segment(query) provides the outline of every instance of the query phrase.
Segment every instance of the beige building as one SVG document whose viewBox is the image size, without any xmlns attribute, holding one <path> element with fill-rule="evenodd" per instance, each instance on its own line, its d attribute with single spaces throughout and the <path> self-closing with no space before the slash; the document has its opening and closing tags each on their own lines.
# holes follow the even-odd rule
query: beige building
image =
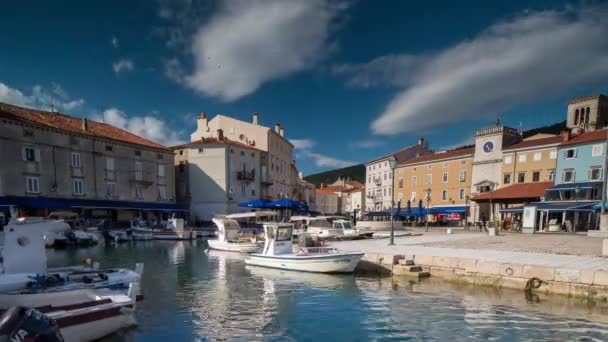
<svg viewBox="0 0 608 342">
<path fill-rule="evenodd" d="M 195 221 L 209 221 L 217 214 L 225 214 L 251 210 L 248 208 L 241 208 L 237 204 L 261 198 L 260 193 L 262 188 L 260 176 L 261 172 L 261 157 L 264 152 L 247 144 L 231 140 L 225 137 L 222 130 L 218 129 L 215 137 L 205 137 L 190 143 L 174 147 L 178 202 L 190 208 L 190 218 Z"/>
<path fill-rule="evenodd" d="M 395 165 L 401 162 L 418 156 L 432 153 L 428 147 L 428 143 L 421 137 L 417 144 L 406 147 L 402 149 L 376 159 L 369 161 L 365 163 L 366 173 L 366 181 L 365 185 L 366 193 L 365 207 L 363 209 L 367 211 L 377 211 L 389 209 L 391 208 L 393 196 L 393 188 L 392 170 L 390 166 L 390 160 L 396 160 Z"/>
<path fill-rule="evenodd" d="M 427 207 L 426 194 L 426 189 L 431 189 L 429 208 L 439 208 L 462 207 L 467 205 L 467 199 L 470 193 L 472 174 L 472 165 L 474 148 L 463 148 L 454 150 L 443 151 L 421 156 L 407 160 L 399 164 L 395 172 L 396 182 L 396 189 L 394 199 L 397 204 L 401 200 L 401 206 L 405 207 L 408 199 L 413 207 L 417 207 L 420 199 L 423 203 L 423 207 Z"/>
<path fill-rule="evenodd" d="M 502 187 L 517 183 L 542 182 L 555 181 L 555 174 L 557 155 L 557 147 L 562 141 L 562 136 L 551 136 L 541 135 L 528 138 L 520 142 L 504 148 L 503 153 L 502 178 L 500 186 Z"/>
<path fill-rule="evenodd" d="M 260 125 L 258 113 L 254 113 L 252 121 L 247 122 L 221 115 L 217 115 L 210 121 L 203 112 L 198 119 L 196 131 L 191 134 L 191 142 L 198 141 L 203 137 L 207 138 L 214 137 L 218 129 L 222 129 L 224 135 L 227 139 L 247 145 L 264 152 L 261 156 L 261 167 L 260 178 L 262 189 L 259 198 L 271 201 L 290 197 L 293 193 L 292 178 L 293 146 L 285 137 L 285 130 L 278 122 L 273 129 Z"/>
<path fill-rule="evenodd" d="M 608 98 L 606 95 L 598 94 L 597 95 L 585 96 L 572 99 L 568 102 L 567 123 L 567 127 L 574 130 L 573 133 L 576 134 L 581 133 L 581 131 L 589 131 L 602 128 L 608 126 Z"/>
<path fill-rule="evenodd" d="M 163 146 L 107 124 L 69 116 L 60 113 L 36 110 L 0 103 L 0 157 L 6 166 L 0 169 L 0 197 L 6 204 L 13 204 L 30 215 L 46 215 L 53 210 L 67 210 L 80 213 L 84 216 L 102 217 L 114 222 L 127 221 L 140 214 L 152 219 L 181 209 L 175 205 L 173 154 L 171 150 Z"/>
</svg>

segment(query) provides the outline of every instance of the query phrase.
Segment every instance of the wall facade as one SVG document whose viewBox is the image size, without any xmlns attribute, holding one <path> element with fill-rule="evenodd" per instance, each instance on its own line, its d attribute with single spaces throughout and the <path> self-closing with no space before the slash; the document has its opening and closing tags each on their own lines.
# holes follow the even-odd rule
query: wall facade
<svg viewBox="0 0 608 342">
<path fill-rule="evenodd" d="M 553 146 L 549 147 L 539 147 L 517 150 L 508 150 L 503 153 L 503 158 L 501 186 L 506 186 L 517 183 L 544 182 L 555 181 L 557 153 L 557 143 Z"/>
</svg>

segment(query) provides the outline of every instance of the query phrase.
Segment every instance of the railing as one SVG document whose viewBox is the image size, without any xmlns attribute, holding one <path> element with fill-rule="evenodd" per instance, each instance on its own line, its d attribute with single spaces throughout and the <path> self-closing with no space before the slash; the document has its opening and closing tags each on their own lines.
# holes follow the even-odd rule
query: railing
<svg viewBox="0 0 608 342">
<path fill-rule="evenodd" d="M 376 185 L 379 186 L 382 184 L 382 180 L 381 177 L 375 178 L 374 176 L 373 180 Z"/>
<path fill-rule="evenodd" d="M 242 180 L 246 180 L 251 181 L 255 180 L 255 170 L 250 170 L 252 171 L 238 171 L 237 174 L 237 179 Z"/>
</svg>

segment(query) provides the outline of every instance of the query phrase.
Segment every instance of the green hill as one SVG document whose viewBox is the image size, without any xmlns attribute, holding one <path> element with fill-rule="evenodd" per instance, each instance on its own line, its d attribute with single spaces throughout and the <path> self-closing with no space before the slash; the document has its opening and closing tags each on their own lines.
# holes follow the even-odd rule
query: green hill
<svg viewBox="0 0 608 342">
<path fill-rule="evenodd" d="M 351 180 L 358 181 L 365 184 L 365 167 L 362 163 L 357 165 L 355 165 L 340 169 L 333 170 L 311 175 L 304 177 L 305 180 L 315 185 L 315 187 L 319 188 L 321 183 L 329 184 L 335 182 L 338 178 L 343 177 L 350 178 Z"/>
</svg>

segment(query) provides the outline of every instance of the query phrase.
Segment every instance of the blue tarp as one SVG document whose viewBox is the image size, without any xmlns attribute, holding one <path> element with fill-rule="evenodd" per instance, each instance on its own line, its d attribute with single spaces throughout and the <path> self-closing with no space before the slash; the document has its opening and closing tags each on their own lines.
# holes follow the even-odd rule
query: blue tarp
<svg viewBox="0 0 608 342">
<path fill-rule="evenodd" d="M 85 208 L 86 209 L 117 209 L 138 210 L 167 211 L 171 212 L 176 211 L 189 211 L 181 206 L 176 204 L 166 203 L 138 202 L 103 200 L 72 199 L 58 198 L 36 197 L 7 196 L 5 197 L 0 197 L 0 206 L 13 206 L 29 208 L 67 209 Z"/>
<path fill-rule="evenodd" d="M 270 206 L 270 202 L 264 201 L 260 199 L 256 199 L 258 200 L 247 201 L 249 202 L 243 202 L 238 204 L 239 207 L 260 208 L 269 208 Z"/>
<path fill-rule="evenodd" d="M 574 190 L 578 187 L 577 186 L 581 189 L 590 189 L 596 187 L 600 187 L 601 189 L 602 181 L 594 181 L 592 182 L 585 182 L 565 183 L 559 184 L 554 186 L 554 187 L 547 189 L 547 191 L 555 191 L 570 190 Z"/>
</svg>

